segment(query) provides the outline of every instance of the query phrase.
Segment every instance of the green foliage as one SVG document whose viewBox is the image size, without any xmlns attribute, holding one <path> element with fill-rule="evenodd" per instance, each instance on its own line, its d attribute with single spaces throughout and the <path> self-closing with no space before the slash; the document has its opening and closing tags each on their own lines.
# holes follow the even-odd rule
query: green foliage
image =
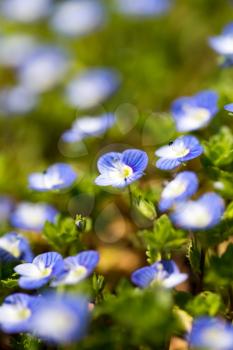
<svg viewBox="0 0 233 350">
<path fill-rule="evenodd" d="M 194 317 L 205 316 L 203 315 L 215 316 L 221 312 L 224 308 L 223 303 L 221 299 L 221 296 L 215 293 L 213 293 L 209 291 L 206 291 L 201 293 L 189 301 L 186 306 L 186 310 Z"/>
<path fill-rule="evenodd" d="M 139 236 L 143 239 L 147 247 L 147 251 L 148 261 L 152 263 L 159 259 L 162 256 L 169 256 L 172 251 L 176 250 L 181 248 L 183 244 L 185 244 L 187 240 L 187 235 L 184 231 L 176 229 L 173 227 L 167 215 L 163 215 L 154 222 L 154 226 L 152 230 L 144 230 L 139 232 Z"/>
</svg>

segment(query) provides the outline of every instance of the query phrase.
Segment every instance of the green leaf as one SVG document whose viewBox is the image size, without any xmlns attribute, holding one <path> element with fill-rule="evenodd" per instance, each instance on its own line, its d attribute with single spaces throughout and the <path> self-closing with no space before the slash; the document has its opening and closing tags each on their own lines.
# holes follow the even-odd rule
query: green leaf
<svg viewBox="0 0 233 350">
<path fill-rule="evenodd" d="M 187 257 L 189 261 L 193 272 L 197 274 L 197 275 L 200 274 L 200 262 L 201 256 L 200 251 L 195 245 L 193 241 L 190 241 L 189 245 L 188 246 Z"/>
<path fill-rule="evenodd" d="M 3 280 L 0 281 L 0 285 L 1 287 L 10 289 L 14 288 L 18 286 L 18 279 L 11 278 L 7 278 L 9 279 Z"/>
<path fill-rule="evenodd" d="M 228 165 L 232 163 L 233 161 L 233 135 L 231 131 L 228 127 L 224 126 L 220 130 L 218 134 L 216 134 L 209 139 L 209 141 L 204 143 L 204 154 L 207 159 L 206 158 L 207 163 L 209 160 L 210 164 L 212 164 L 218 167 L 220 167 Z"/>
<path fill-rule="evenodd" d="M 224 310 L 224 308 L 222 300 L 219 294 L 213 293 L 209 291 L 205 291 L 196 296 L 196 297 L 188 302 L 186 306 L 186 310 L 194 317 L 198 317 L 204 315 L 214 316 L 218 314 L 219 312 Z"/>
<path fill-rule="evenodd" d="M 154 226 L 152 230 L 144 230 L 139 232 L 140 237 L 143 239 L 147 247 L 147 254 L 149 262 L 152 263 L 161 257 L 161 256 L 168 255 L 174 250 L 181 248 L 187 240 L 186 234 L 184 231 L 176 229 L 173 227 L 167 215 L 162 215 L 159 219 L 155 221 Z"/>
</svg>

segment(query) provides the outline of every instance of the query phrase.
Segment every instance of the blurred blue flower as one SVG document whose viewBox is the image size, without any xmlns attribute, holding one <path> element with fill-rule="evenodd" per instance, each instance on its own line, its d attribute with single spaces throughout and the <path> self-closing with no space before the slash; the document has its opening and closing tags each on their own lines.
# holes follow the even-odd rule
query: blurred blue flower
<svg viewBox="0 0 233 350">
<path fill-rule="evenodd" d="M 52 286 L 63 285 L 70 285 L 75 284 L 81 281 L 89 276 L 93 271 L 98 263 L 99 259 L 99 253 L 90 249 L 89 251 L 84 251 L 74 256 L 69 257 L 64 259 L 64 270 L 58 278 L 51 283 Z"/>
<path fill-rule="evenodd" d="M 0 224 L 5 222 L 8 221 L 10 216 L 13 209 L 13 203 L 10 197 L 2 195 L 0 195 Z"/>
<path fill-rule="evenodd" d="M 81 339 L 86 334 L 90 316 L 88 308 L 88 302 L 86 298 L 76 295 L 50 293 L 50 294 L 42 296 L 38 304 L 37 310 L 33 315 L 31 323 L 31 332 L 35 335 L 50 343 L 70 343 Z"/>
<path fill-rule="evenodd" d="M 46 168 L 48 169 L 41 173 L 33 173 L 28 177 L 29 184 L 29 188 L 34 190 L 43 192 L 46 191 L 64 189 L 69 187 L 73 184 L 77 177 L 77 175 L 74 171 L 70 165 L 63 163 L 58 163 Z"/>
<path fill-rule="evenodd" d="M 222 198 L 218 195 L 210 192 L 203 195 L 196 201 L 189 200 L 189 201 L 178 204 L 175 210 L 171 215 L 171 218 L 175 225 L 182 228 L 194 230 L 205 229 L 211 228 L 219 223 L 223 214 L 225 206 Z"/>
<path fill-rule="evenodd" d="M 13 212 L 10 218 L 11 224 L 15 227 L 19 229 L 33 231 L 41 231 L 46 221 L 53 222 L 55 221 L 55 218 L 58 212 L 55 208 L 47 204 L 39 203 L 21 202 L 16 208 Z"/>
<path fill-rule="evenodd" d="M 224 106 L 224 108 L 225 110 L 231 113 L 233 113 L 233 103 L 231 103 Z"/>
<path fill-rule="evenodd" d="M 51 8 L 52 0 L 2 0 L 0 6 L 0 10 L 3 16 L 4 16 L 12 20 L 22 22 L 28 23 L 33 22 L 49 14 Z"/>
<path fill-rule="evenodd" d="M 217 112 L 218 110 L 217 104 L 218 96 L 215 92 L 211 91 L 203 91 L 191 97 L 183 97 L 178 99 L 173 102 L 171 112 L 176 124 L 177 131 L 182 132 L 186 132 L 196 130 L 205 126 L 206 126 Z"/>
<path fill-rule="evenodd" d="M 233 55 L 233 22 L 224 27 L 224 28 L 222 32 L 219 36 L 210 37 L 209 40 L 209 45 L 219 54 L 228 57 Z"/>
<path fill-rule="evenodd" d="M 183 201 L 188 199 L 190 197 L 197 191 L 198 185 L 198 179 L 195 173 L 190 171 L 186 171 L 179 173 L 172 181 L 167 184 L 163 191 L 161 195 L 161 198 L 159 203 L 159 207 L 160 211 L 165 211 L 172 207 L 173 205 L 179 201 Z"/>
<path fill-rule="evenodd" d="M 104 102 L 107 98 L 111 96 L 118 87 L 119 85 L 119 78 L 118 74 L 114 71 L 110 69 L 104 69 L 98 68 L 88 70 L 79 74 L 68 84 L 66 92 L 68 101 L 72 105 L 81 109 L 86 109 L 95 107 Z"/>
<path fill-rule="evenodd" d="M 51 20 L 51 24 L 54 29 L 59 33 L 69 36 L 82 36 L 94 31 L 103 25 L 105 21 L 105 12 L 103 7 L 101 3 L 97 0 L 68 0 L 58 4 L 54 12 Z"/>
<path fill-rule="evenodd" d="M 68 67 L 68 63 L 66 54 L 63 51 L 56 47 L 48 46 L 40 46 L 34 50 L 31 54 L 27 56 L 23 63 L 18 70 L 19 79 L 22 85 L 33 92 L 38 93 L 44 92 L 49 90 L 53 88 L 57 83 L 61 81 Z"/>
<path fill-rule="evenodd" d="M 28 55 L 29 55 L 35 50 L 36 44 L 34 37 L 28 35 L 22 34 L 14 34 L 16 35 L 0 36 L 0 44 L 1 48 L 0 53 L 0 64 L 5 66 L 16 67 L 17 67 L 22 64 Z"/>
<path fill-rule="evenodd" d="M 133 16 L 144 17 L 157 16 L 166 13 L 169 9 L 171 5 L 171 1 L 169 0 L 119 0 L 115 0 L 118 11 L 124 14 Z"/>
<path fill-rule="evenodd" d="M 232 350 L 233 342 L 233 327 L 230 323 L 226 323 L 225 321 L 215 318 L 207 317 L 201 317 L 194 320 L 191 332 L 188 336 L 188 341 L 191 348 L 199 349 L 214 350 Z"/>
<path fill-rule="evenodd" d="M 96 178 L 95 183 L 100 186 L 111 186 L 119 188 L 122 188 L 129 185 L 143 176 L 148 163 L 148 158 L 147 154 L 143 151 L 135 149 L 130 149 L 121 153 L 115 152 L 111 152 L 104 155 L 99 158 L 97 165 L 100 175 Z"/>
<path fill-rule="evenodd" d="M 203 153 L 203 149 L 199 142 L 197 138 L 193 136 L 186 135 L 178 138 L 173 142 L 170 142 L 169 145 L 164 146 L 158 149 L 155 153 L 156 157 L 157 156 L 161 158 L 156 162 L 156 167 L 163 170 L 170 170 L 175 168 L 189 160 L 193 159 L 199 156 Z"/>
<path fill-rule="evenodd" d="M 97 136 L 101 135 L 107 131 L 115 122 L 115 117 L 114 115 L 110 113 L 106 113 L 96 117 L 90 117 L 88 116 L 76 119 L 74 123 L 72 124 L 72 128 L 64 132 L 62 136 L 63 141 L 71 143 L 73 142 L 77 142 L 89 137 L 93 136 Z"/>
<path fill-rule="evenodd" d="M 154 265 L 144 267 L 137 270 L 132 273 L 131 278 L 132 282 L 140 288 L 144 288 L 158 284 L 162 285 L 166 288 L 172 288 L 176 286 L 185 281 L 189 276 L 185 273 L 181 273 L 178 268 L 174 261 L 170 260 L 162 260 L 152 264 Z"/>
<path fill-rule="evenodd" d="M 16 333 L 29 332 L 31 320 L 32 315 L 35 310 L 37 306 L 38 301 L 38 297 L 33 296 L 21 293 L 15 293 L 5 298 L 4 302 L 0 307 L 0 326 L 1 330 L 7 333 Z"/>
<path fill-rule="evenodd" d="M 5 88 L 2 90 L 0 90 L 0 111 L 2 114 L 11 115 L 21 115 L 29 113 L 36 105 L 38 101 L 38 98 L 36 94 L 32 91 L 26 87 L 22 85 L 18 85 L 13 87 Z"/>
<path fill-rule="evenodd" d="M 44 253 L 37 256 L 33 259 L 32 263 L 26 263 L 18 265 L 13 269 L 20 275 L 20 277 L 18 282 L 20 287 L 28 290 L 35 289 L 39 288 L 45 285 L 54 278 L 56 278 L 60 274 L 64 267 L 63 259 L 61 255 L 55 252 L 47 252 L 49 253 Z"/>
<path fill-rule="evenodd" d="M 0 261 L 22 260 L 29 262 L 31 262 L 33 258 L 33 256 L 29 243 L 26 238 L 14 232 L 10 232 L 0 237 Z"/>
</svg>

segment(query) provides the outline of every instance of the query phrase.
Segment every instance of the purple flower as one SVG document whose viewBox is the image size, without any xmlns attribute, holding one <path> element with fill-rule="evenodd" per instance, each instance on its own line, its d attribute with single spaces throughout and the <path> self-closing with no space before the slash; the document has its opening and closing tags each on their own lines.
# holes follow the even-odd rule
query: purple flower
<svg viewBox="0 0 233 350">
<path fill-rule="evenodd" d="M 33 256 L 29 243 L 26 238 L 14 232 L 10 232 L 0 237 L 0 261 L 23 260 L 28 262 L 32 262 Z"/>
</svg>

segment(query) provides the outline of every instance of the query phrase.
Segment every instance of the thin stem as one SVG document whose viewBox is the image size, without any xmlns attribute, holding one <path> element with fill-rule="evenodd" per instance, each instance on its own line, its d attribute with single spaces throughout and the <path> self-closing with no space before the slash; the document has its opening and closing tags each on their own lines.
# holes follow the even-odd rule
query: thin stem
<svg viewBox="0 0 233 350">
<path fill-rule="evenodd" d="M 129 184 L 128 189 L 130 204 L 131 209 L 133 205 L 133 196 L 132 191 L 130 186 Z"/>
</svg>

